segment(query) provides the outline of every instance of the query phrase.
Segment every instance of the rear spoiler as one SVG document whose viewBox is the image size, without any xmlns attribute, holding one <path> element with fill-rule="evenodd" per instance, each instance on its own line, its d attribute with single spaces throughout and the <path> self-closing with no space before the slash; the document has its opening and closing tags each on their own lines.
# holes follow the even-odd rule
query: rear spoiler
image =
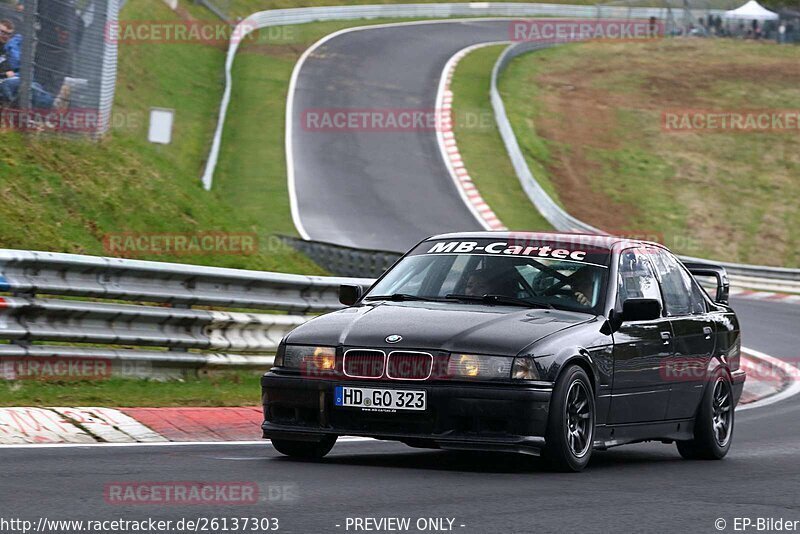
<svg viewBox="0 0 800 534">
<path fill-rule="evenodd" d="M 730 284 L 726 269 L 723 266 L 706 263 L 692 262 L 684 262 L 685 267 L 691 272 L 693 276 L 707 276 L 715 278 L 717 287 L 715 301 L 722 304 L 728 304 L 730 287 Z"/>
</svg>

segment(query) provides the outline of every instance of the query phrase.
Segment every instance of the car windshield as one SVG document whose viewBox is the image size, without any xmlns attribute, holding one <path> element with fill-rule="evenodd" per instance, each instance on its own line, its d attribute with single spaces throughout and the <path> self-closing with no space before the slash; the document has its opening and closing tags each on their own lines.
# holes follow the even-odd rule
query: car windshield
<svg viewBox="0 0 800 534">
<path fill-rule="evenodd" d="M 537 246 L 510 244 L 504 241 L 486 241 L 476 240 L 465 242 L 424 242 L 401 261 L 377 283 L 365 297 L 365 301 L 388 300 L 418 300 L 457 301 L 516 306 L 553 308 L 602 314 L 607 278 L 607 263 L 608 253 L 600 254 L 567 248 L 563 243 Z"/>
</svg>

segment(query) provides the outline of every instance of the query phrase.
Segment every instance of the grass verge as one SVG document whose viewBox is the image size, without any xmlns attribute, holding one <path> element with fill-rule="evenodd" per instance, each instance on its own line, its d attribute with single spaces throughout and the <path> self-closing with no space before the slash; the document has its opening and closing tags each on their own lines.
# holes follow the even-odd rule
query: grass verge
<svg viewBox="0 0 800 534">
<path fill-rule="evenodd" d="M 120 239 L 120 234 L 143 236 L 195 235 L 209 233 L 255 234 L 258 244 L 254 253 L 241 255 L 221 247 L 189 254 L 169 254 L 148 248 L 153 240 L 142 246 L 135 242 L 125 255 L 142 259 L 324 275 L 324 270 L 276 239 L 276 234 L 296 235 L 289 208 L 284 149 L 284 116 L 289 79 L 295 62 L 306 48 L 327 34 L 346 27 L 383 23 L 386 19 L 316 23 L 264 29 L 243 44 L 234 66 L 233 94 L 213 190 L 204 192 L 199 180 L 213 133 L 224 83 L 225 47 L 183 43 L 145 43 L 120 45 L 118 78 L 112 132 L 100 143 L 4 131 L 0 152 L 0 198 L 6 206 L 0 214 L 0 247 L 118 256 L 103 244 L 108 237 Z M 174 141 L 169 145 L 156 145 L 146 142 L 148 113 L 151 106 L 175 109 Z M 157 0 L 144 0 L 125 5 L 121 20 L 178 20 L 179 16 Z M 200 7 L 182 3 L 182 16 L 212 16 Z"/>
<path fill-rule="evenodd" d="M 160 253 L 148 244 L 136 244 L 125 253 L 135 258 L 292 272 L 325 273 L 319 266 L 287 247 L 275 246 L 270 236 L 274 231 L 259 218 L 243 212 L 217 191 L 203 192 L 199 178 L 213 131 L 222 90 L 223 48 L 187 43 L 120 45 L 113 131 L 101 142 L 58 138 L 47 135 L 3 131 L 0 146 L 0 201 L 5 207 L 0 213 L 0 247 L 109 255 L 103 238 L 121 233 L 168 235 L 212 232 L 257 234 L 259 247 L 245 255 L 217 245 L 189 254 Z M 157 145 L 147 142 L 148 109 L 155 106 L 176 110 L 172 144 Z M 177 20 L 177 16 L 158 0 L 143 0 L 126 4 L 122 16 L 125 20 Z"/>
<path fill-rule="evenodd" d="M 531 203 L 516 177 L 513 167 L 508 157 L 502 158 L 497 155 L 507 153 L 496 126 L 489 95 L 492 68 L 497 58 L 507 45 L 498 45 L 478 49 L 468 54 L 458 63 L 451 85 L 453 100 L 454 134 L 465 165 L 482 196 L 508 228 L 514 230 L 544 231 L 553 229 Z"/>
<path fill-rule="evenodd" d="M 263 10 L 306 7 L 334 6 L 339 5 L 392 4 L 425 3 L 448 3 L 447 0 L 417 0 L 413 2 L 406 0 L 268 0 L 211 0 L 225 12 L 244 17 L 252 13 Z M 553 0 L 548 3 L 579 4 L 585 4 L 590 5 L 596 3 L 589 0 Z M 510 0 L 512 2 L 529 3 L 525 0 Z M 649 0 L 654 6 L 659 5 L 656 0 Z M 448 0 L 452 2 L 456 2 L 459 0 Z"/>
<path fill-rule="evenodd" d="M 726 40 L 672 39 L 645 43 L 587 43 L 559 47 L 520 56 L 513 61 L 500 80 L 500 89 L 516 134 L 534 174 L 573 215 L 609 231 L 658 239 L 679 253 L 729 261 L 798 267 L 800 263 L 800 183 L 795 179 L 800 169 L 800 138 L 795 131 L 732 132 L 720 131 L 669 132 L 662 125 L 663 112 L 690 110 L 730 111 L 795 109 L 799 108 L 800 48 L 772 44 Z M 488 151 L 459 143 L 459 148 L 472 174 L 470 159 L 482 159 L 483 166 L 504 166 L 509 157 L 501 147 Z M 517 181 L 509 174 L 509 183 Z"/>
<path fill-rule="evenodd" d="M 327 22 L 265 28 L 242 44 L 232 69 L 233 81 L 231 101 L 226 120 L 218 167 L 214 179 L 214 190 L 231 205 L 237 206 L 237 212 L 249 219 L 259 220 L 260 224 L 274 232 L 295 234 L 295 230 L 291 217 L 286 176 L 285 141 L 285 115 L 289 83 L 295 63 L 306 49 L 325 36 L 344 28 L 416 20 L 399 18 Z"/>
<path fill-rule="evenodd" d="M 156 381 L 140 379 L 118 378 L 89 381 L 50 381 L 28 380 L 0 382 L 0 406 L 94 406 L 127 407 L 210 406 L 249 406 L 258 405 L 260 401 L 260 374 L 242 371 L 223 371 L 209 375 L 177 381 Z"/>
</svg>

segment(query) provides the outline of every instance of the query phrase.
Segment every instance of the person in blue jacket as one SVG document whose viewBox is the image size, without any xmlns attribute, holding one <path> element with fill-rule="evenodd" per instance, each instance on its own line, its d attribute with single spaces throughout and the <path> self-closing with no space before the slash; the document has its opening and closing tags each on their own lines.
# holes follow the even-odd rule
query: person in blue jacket
<svg viewBox="0 0 800 534">
<path fill-rule="evenodd" d="M 0 60 L 4 69 L 3 76 L 8 78 L 12 77 L 19 71 L 21 59 L 22 36 L 14 33 L 14 23 L 7 19 L 0 20 L 0 44 L 2 44 L 2 56 L 0 56 Z"/>
<path fill-rule="evenodd" d="M 17 103 L 18 95 L 21 82 L 19 74 L 23 39 L 22 35 L 15 33 L 15 27 L 13 22 L 4 18 L 0 23 L 0 44 L 2 48 L 0 55 L 0 99 L 7 105 L 13 105 Z M 49 109 L 58 104 L 57 99 L 35 81 L 31 85 L 31 103 L 33 108 L 42 109 Z"/>
</svg>

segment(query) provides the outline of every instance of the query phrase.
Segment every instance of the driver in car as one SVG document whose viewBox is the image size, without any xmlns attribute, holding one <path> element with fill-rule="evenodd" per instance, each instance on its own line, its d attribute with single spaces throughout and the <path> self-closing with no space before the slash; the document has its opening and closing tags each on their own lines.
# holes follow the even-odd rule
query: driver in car
<svg viewBox="0 0 800 534">
<path fill-rule="evenodd" d="M 591 307 L 595 284 L 594 276 L 591 270 L 586 267 L 575 272 L 570 278 L 570 286 L 573 296 L 577 303 L 584 306 Z"/>
<path fill-rule="evenodd" d="M 488 294 L 490 291 L 490 282 L 488 274 L 485 269 L 472 271 L 469 276 L 464 287 L 464 294 L 472 296 L 482 296 Z"/>
<path fill-rule="evenodd" d="M 518 292 L 515 286 L 515 271 L 511 270 L 500 271 L 488 268 L 484 268 L 476 270 L 469 274 L 464 289 L 465 294 L 471 296 L 497 295 L 502 296 L 516 298 Z"/>
</svg>

